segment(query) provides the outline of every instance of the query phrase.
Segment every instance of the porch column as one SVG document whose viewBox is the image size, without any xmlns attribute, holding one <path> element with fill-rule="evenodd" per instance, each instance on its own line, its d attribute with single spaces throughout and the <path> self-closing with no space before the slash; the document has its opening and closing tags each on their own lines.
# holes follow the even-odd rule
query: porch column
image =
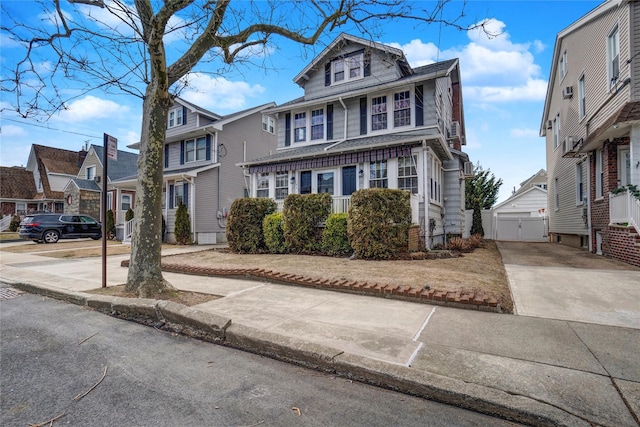
<svg viewBox="0 0 640 427">
<path fill-rule="evenodd" d="M 631 129 L 630 140 L 630 183 L 636 185 L 640 185 L 640 124 L 634 124 Z"/>
</svg>

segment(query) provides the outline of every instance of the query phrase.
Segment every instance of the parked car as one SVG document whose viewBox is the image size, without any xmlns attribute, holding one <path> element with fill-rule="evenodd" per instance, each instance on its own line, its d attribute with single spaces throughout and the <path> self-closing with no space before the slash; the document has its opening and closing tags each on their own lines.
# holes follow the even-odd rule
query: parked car
<svg viewBox="0 0 640 427">
<path fill-rule="evenodd" d="M 55 243 L 60 239 L 67 239 L 84 238 L 89 237 L 95 240 L 100 239 L 102 226 L 100 222 L 89 216 L 85 215 L 53 214 L 38 214 L 28 216 L 20 223 L 19 236 L 22 239 L 27 239 L 32 240 L 38 243 Z"/>
</svg>

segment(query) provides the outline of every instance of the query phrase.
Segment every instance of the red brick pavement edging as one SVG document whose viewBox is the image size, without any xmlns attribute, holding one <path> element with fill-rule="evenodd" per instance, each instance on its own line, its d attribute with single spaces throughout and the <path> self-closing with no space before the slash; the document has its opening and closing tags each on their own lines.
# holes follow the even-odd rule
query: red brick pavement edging
<svg viewBox="0 0 640 427">
<path fill-rule="evenodd" d="M 502 313 L 501 308 L 496 299 L 487 295 L 470 292 L 453 291 L 449 292 L 415 286 L 404 286 L 338 279 L 316 279 L 304 276 L 257 268 L 216 268 L 167 263 L 162 263 L 162 270 L 168 272 L 204 276 L 227 277 L 234 277 L 257 280 L 264 280 L 281 284 L 292 285 L 372 296 L 460 308 Z M 122 260 L 121 267 L 129 267 L 129 260 Z"/>
</svg>

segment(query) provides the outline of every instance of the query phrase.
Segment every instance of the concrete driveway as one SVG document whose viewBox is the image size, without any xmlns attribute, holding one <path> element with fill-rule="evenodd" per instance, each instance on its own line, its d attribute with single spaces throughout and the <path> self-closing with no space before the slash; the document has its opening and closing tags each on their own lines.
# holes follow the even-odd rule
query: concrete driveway
<svg viewBox="0 0 640 427">
<path fill-rule="evenodd" d="M 574 321 L 640 329 L 640 269 L 621 262 L 612 260 L 578 249 L 552 243 L 501 242 L 497 242 L 507 273 L 514 303 L 515 313 L 519 315 Z"/>
</svg>

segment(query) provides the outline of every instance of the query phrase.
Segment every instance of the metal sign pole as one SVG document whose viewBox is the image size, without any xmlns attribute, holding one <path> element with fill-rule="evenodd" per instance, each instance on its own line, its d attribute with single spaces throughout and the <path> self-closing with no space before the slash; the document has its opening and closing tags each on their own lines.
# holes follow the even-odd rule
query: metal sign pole
<svg viewBox="0 0 640 427">
<path fill-rule="evenodd" d="M 102 161 L 103 165 L 102 184 L 102 190 L 101 194 L 102 200 L 101 204 L 102 206 L 101 212 L 102 226 L 102 288 L 106 288 L 107 272 L 106 264 L 107 260 L 107 237 L 106 220 L 107 188 L 108 165 L 107 148 L 109 136 L 105 133 L 103 139 L 103 152 Z"/>
</svg>

